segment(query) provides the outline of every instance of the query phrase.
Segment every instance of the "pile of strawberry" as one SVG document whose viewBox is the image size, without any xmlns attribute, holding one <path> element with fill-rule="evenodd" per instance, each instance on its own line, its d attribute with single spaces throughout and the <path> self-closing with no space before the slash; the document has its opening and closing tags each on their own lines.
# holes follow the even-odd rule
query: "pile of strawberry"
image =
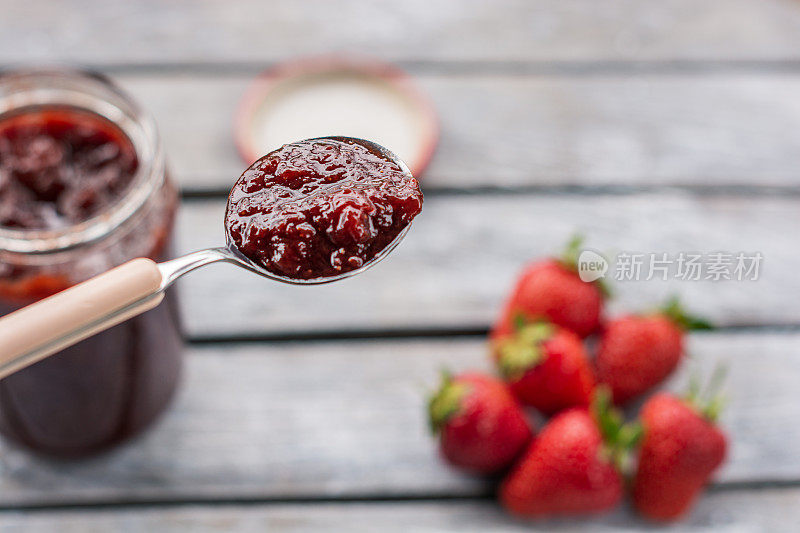
<svg viewBox="0 0 800 533">
<path fill-rule="evenodd" d="M 643 402 L 637 421 L 626 423 L 621 413 L 611 405 L 623 406 L 649 392 L 672 373 L 684 357 L 684 339 L 686 330 L 708 326 L 686 315 L 675 300 L 660 311 L 647 314 L 630 314 L 604 322 L 602 318 L 606 290 L 597 282 L 582 282 L 575 264 L 580 241 L 573 241 L 563 259 L 546 259 L 532 264 L 522 273 L 491 334 L 492 356 L 501 379 L 475 372 L 444 376 L 440 389 L 429 400 L 430 425 L 439 436 L 441 451 L 450 464 L 476 474 L 506 474 L 499 488 L 499 500 L 512 514 L 529 517 L 546 517 L 601 513 L 615 508 L 629 490 L 635 508 L 642 516 L 659 521 L 670 521 L 684 516 L 726 456 L 727 440 L 715 423 L 721 405 L 714 386 L 703 394 L 693 385 L 685 398 L 661 391 Z M 549 419 L 536 435 L 523 406 L 533 407 Z M 597 335 L 595 358 L 589 358 L 583 339 Z"/>
</svg>

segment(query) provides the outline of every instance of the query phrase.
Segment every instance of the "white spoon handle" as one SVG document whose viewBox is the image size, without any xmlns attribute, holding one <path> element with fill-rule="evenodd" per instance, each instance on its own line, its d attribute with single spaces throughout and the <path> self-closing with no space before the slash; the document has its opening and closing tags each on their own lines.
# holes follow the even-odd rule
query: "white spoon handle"
<svg viewBox="0 0 800 533">
<path fill-rule="evenodd" d="M 157 306 L 163 298 L 162 277 L 157 264 L 150 259 L 138 258 L 54 295 L 0 318 L 0 379 L 78 342 L 92 335 Z"/>
</svg>

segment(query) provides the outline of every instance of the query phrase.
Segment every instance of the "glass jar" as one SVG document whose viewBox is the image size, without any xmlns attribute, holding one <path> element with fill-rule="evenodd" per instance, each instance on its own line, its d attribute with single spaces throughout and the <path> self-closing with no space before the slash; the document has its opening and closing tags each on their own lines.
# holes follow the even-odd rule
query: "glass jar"
<svg viewBox="0 0 800 533">
<path fill-rule="evenodd" d="M 0 316 L 135 258 L 167 259 L 178 195 L 166 172 L 162 147 L 153 120 L 109 80 L 97 74 L 67 70 L 13 71 L 0 75 L 0 123 L 24 114 L 54 110 L 96 115 L 120 131 L 134 149 L 138 163 L 129 184 L 101 210 L 84 221 L 55 229 L 22 229 L 0 225 Z M 62 456 L 80 456 L 102 450 L 138 432 L 154 420 L 167 405 L 177 385 L 181 364 L 182 343 L 174 294 L 168 293 L 163 303 L 155 309 L 79 343 L 0 381 L 0 432 L 17 443 L 43 453 Z"/>
</svg>

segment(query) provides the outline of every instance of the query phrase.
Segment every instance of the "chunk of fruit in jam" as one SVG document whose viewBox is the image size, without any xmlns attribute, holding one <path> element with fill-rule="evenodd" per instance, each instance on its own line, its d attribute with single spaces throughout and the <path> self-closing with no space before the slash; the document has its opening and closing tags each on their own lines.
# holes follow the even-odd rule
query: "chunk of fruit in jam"
<svg viewBox="0 0 800 533">
<path fill-rule="evenodd" d="M 0 119 L 0 227 L 27 229 L 54 229 L 82 222 L 95 215 L 118 200 L 132 180 L 139 163 L 133 145 L 123 132 L 107 120 L 90 112 L 69 108 L 46 108 L 20 112 Z"/>
<path fill-rule="evenodd" d="M 230 193 L 225 220 L 229 240 L 244 255 L 275 274 L 296 279 L 310 279 L 333 276 L 359 268 L 385 249 L 421 210 L 423 198 L 418 182 L 403 171 L 400 166 L 364 145 L 348 140 L 319 139 L 288 144 L 258 160 L 242 174 Z"/>
</svg>

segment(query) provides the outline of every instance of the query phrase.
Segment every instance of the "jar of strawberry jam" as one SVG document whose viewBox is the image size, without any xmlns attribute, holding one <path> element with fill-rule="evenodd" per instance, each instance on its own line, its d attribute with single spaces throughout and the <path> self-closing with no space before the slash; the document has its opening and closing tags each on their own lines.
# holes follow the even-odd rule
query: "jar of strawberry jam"
<svg viewBox="0 0 800 533">
<path fill-rule="evenodd" d="M 6 72 L 0 76 L 0 316 L 137 257 L 167 258 L 178 195 L 166 172 L 163 151 L 152 119 L 107 79 L 95 74 L 63 70 Z M 107 448 L 144 429 L 166 407 L 175 389 L 181 365 L 181 340 L 174 296 L 170 293 L 159 307 L 0 380 L 0 433 L 18 444 L 54 456 L 82 456 Z"/>
</svg>

